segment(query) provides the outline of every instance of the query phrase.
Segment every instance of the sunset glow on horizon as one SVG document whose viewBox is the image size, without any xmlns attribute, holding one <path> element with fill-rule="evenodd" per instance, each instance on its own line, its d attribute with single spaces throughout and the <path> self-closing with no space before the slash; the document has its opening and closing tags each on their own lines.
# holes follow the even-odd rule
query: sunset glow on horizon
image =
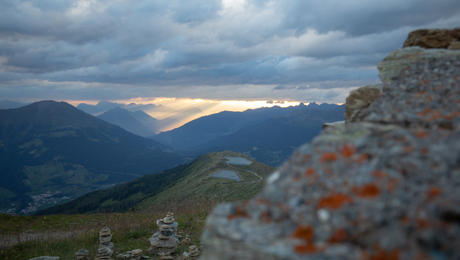
<svg viewBox="0 0 460 260">
<path fill-rule="evenodd" d="M 225 111 L 241 112 L 250 109 L 255 109 L 263 107 L 271 107 L 275 106 L 286 107 L 299 105 L 302 102 L 298 101 L 268 100 L 255 100 L 251 101 L 243 100 L 221 100 L 201 99 L 179 98 L 173 98 L 160 97 L 156 98 L 136 98 L 124 100 L 107 100 L 110 102 L 128 104 L 134 103 L 138 105 L 145 105 L 152 104 L 163 107 L 161 109 L 143 110 L 148 114 L 153 117 L 160 120 L 167 118 L 174 118 L 179 120 L 177 123 L 172 125 L 166 129 L 162 129 L 161 131 L 167 131 L 181 126 L 197 118 Z M 94 105 L 101 101 L 93 100 L 86 100 L 82 101 L 78 100 L 62 100 L 76 107 L 76 106 L 82 103 Z M 307 106 L 309 103 L 305 103 Z"/>
</svg>

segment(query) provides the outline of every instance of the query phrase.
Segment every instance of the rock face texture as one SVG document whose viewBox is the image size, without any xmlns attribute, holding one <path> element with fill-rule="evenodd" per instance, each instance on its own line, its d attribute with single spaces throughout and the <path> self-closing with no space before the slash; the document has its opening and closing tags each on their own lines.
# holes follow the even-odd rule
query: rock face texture
<svg viewBox="0 0 460 260">
<path fill-rule="evenodd" d="M 358 111 L 362 110 L 368 107 L 380 94 L 382 92 L 383 84 L 376 84 L 374 85 L 368 85 L 357 89 L 350 92 L 350 93 L 346 100 L 344 117 L 346 122 L 351 121 Z"/>
<path fill-rule="evenodd" d="M 441 29 L 429 30 L 425 29 L 419 30 L 414 31 L 409 34 L 408 39 L 404 43 L 403 48 L 408 47 L 417 46 L 428 49 L 431 48 L 448 48 L 452 42 L 460 41 L 460 27 L 452 30 Z"/>
<path fill-rule="evenodd" d="M 327 128 L 312 143 L 303 145 L 295 151 L 291 158 L 270 176 L 262 192 L 246 203 L 223 204 L 218 206 L 208 218 L 202 240 L 207 247 L 202 256 L 202 260 L 259 259 L 269 260 L 294 259 L 367 259 L 371 260 L 436 259 L 460 259 L 460 172 L 460 50 L 426 50 L 419 47 L 411 47 L 394 51 L 378 65 L 380 76 L 384 84 L 382 91 L 368 107 L 357 111 L 347 124 Z"/>
</svg>

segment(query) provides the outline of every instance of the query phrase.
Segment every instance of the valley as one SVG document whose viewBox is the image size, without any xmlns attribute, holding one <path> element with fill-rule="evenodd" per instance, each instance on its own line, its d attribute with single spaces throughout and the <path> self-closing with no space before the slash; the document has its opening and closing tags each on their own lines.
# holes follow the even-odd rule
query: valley
<svg viewBox="0 0 460 260">
<path fill-rule="evenodd" d="M 271 167 L 279 166 L 300 144 L 309 141 L 320 132 L 324 123 L 343 120 L 343 105 L 310 103 L 287 107 L 265 107 L 238 112 L 225 111 L 193 120 L 178 128 L 150 136 L 166 125 L 174 122 L 174 118 L 155 119 L 143 111 L 163 110 L 167 108 L 154 105 L 142 105 L 99 102 L 96 106 L 81 104 L 76 108 L 64 102 L 40 101 L 29 105 L 11 102 L 2 103 L 13 108 L 0 110 L 0 165 L 4 181 L 0 186 L 0 212 L 12 214 L 31 214 L 43 210 L 41 214 L 64 213 L 69 214 L 97 212 L 108 210 L 120 212 L 133 207 L 144 208 L 167 199 L 195 194 L 214 196 L 218 193 L 220 199 L 248 199 L 260 189 L 262 180 L 269 170 L 252 169 L 261 163 Z M 115 198 L 110 188 L 123 190 L 134 178 L 144 181 L 161 181 L 147 190 L 129 191 Z M 255 162 L 249 166 L 229 164 L 224 162 L 222 150 L 230 156 L 231 152 Z M 70 211 L 46 211 L 45 209 L 68 202 L 75 203 L 80 200 L 86 200 L 91 206 L 72 206 Z M 219 169 L 225 178 L 211 178 L 211 174 L 218 174 Z M 180 187 L 181 193 L 166 189 L 170 186 Z M 95 191 L 99 199 L 88 199 L 91 193 Z M 192 165 L 188 165 L 194 158 L 201 158 Z M 164 179 L 165 169 L 170 176 Z M 202 168 L 206 164 L 210 169 Z M 204 158 L 210 162 L 203 162 Z"/>
</svg>

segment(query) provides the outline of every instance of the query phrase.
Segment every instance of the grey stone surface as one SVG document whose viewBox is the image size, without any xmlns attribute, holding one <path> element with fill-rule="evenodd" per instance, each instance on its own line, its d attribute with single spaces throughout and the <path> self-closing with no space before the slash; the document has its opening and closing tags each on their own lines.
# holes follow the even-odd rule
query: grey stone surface
<svg viewBox="0 0 460 260">
<path fill-rule="evenodd" d="M 350 92 L 350 93 L 346 100 L 344 117 L 346 122 L 351 121 L 358 111 L 362 110 L 368 107 L 381 93 L 383 88 L 383 84 L 376 84 L 374 85 L 368 85 L 357 89 Z"/>
<path fill-rule="evenodd" d="M 380 74 L 385 85 L 382 93 L 366 108 L 357 113 L 351 123 L 328 128 L 310 144 L 306 144 L 297 149 L 290 159 L 269 177 L 261 193 L 246 203 L 220 204 L 207 219 L 202 239 L 207 248 L 201 256 L 203 260 L 258 259 L 270 260 L 291 259 L 367 259 L 371 260 L 440 259 L 460 259 L 460 121 L 460 51 L 436 50 L 413 47 L 393 52 L 379 65 Z"/>
<path fill-rule="evenodd" d="M 88 254 L 89 256 L 89 251 L 87 249 L 83 248 L 82 248 L 77 252 L 75 254 L 77 258 L 75 259 L 80 260 L 89 260 Z"/>
<path fill-rule="evenodd" d="M 407 70 L 410 69 L 412 64 L 416 63 L 421 64 L 430 64 L 432 61 L 441 59 L 450 59 L 448 58 L 457 59 L 460 55 L 460 51 L 443 49 L 423 49 L 419 47 L 409 47 L 411 48 L 398 49 L 392 52 L 381 62 L 377 66 L 379 70 L 379 74 L 380 78 L 384 84 L 388 84 L 411 73 L 412 72 Z M 453 68 L 455 65 L 450 63 L 446 64 L 449 60 L 446 60 L 444 64 L 438 64 L 444 67 L 449 67 Z M 420 71 L 421 74 L 424 71 Z M 412 74 L 414 76 L 418 76 L 413 74 Z"/>
<path fill-rule="evenodd" d="M 460 51 L 452 50 L 425 50 L 415 47 L 398 50 L 393 52 L 379 64 L 380 74 L 382 81 L 387 77 L 392 79 L 386 82 L 382 94 L 368 108 L 361 111 L 353 118 L 353 122 L 363 121 L 390 124 L 396 124 L 406 127 L 413 127 L 459 129 L 460 123 Z"/>
</svg>

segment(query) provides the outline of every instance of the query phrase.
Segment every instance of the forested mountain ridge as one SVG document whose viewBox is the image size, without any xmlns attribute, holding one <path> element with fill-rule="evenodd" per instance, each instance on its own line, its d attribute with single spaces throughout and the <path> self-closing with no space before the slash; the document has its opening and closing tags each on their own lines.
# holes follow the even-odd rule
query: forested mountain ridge
<svg viewBox="0 0 460 260">
<path fill-rule="evenodd" d="M 248 199 L 261 190 L 263 181 L 275 168 L 266 165 L 234 152 L 225 151 L 202 155 L 191 163 L 177 166 L 157 174 L 147 175 L 108 189 L 95 191 L 63 204 L 42 210 L 36 213 L 37 215 L 56 214 L 76 214 L 102 212 L 121 212 L 136 208 L 146 208 L 171 199 L 178 199 L 193 196 L 204 196 L 224 199 Z M 223 170 L 235 171 L 241 179 L 241 181 L 211 177 L 212 174 Z M 250 165 L 230 165 L 225 158 L 230 156 L 244 158 L 250 161 Z"/>
<path fill-rule="evenodd" d="M 196 147 L 197 154 L 226 150 L 243 153 L 248 156 L 265 164 L 273 166 L 278 166 L 291 155 L 294 150 L 303 143 L 310 141 L 321 132 L 324 123 L 344 120 L 344 105 L 328 110 L 309 109 L 305 108 L 288 114 L 275 116 L 260 123 L 240 129 L 234 133 L 216 138 Z"/>
<path fill-rule="evenodd" d="M 50 203 L 60 202 L 62 198 L 74 197 L 99 188 L 129 180 L 146 174 L 160 172 L 183 162 L 181 156 L 170 152 L 171 148 L 153 140 L 144 138 L 128 132 L 119 127 L 94 117 L 64 102 L 46 101 L 41 101 L 16 109 L 0 110 L 0 176 L 3 180 L 0 184 L 0 209 L 13 213 L 29 208 L 22 213 L 29 213 L 46 204 L 43 199 L 46 192 L 59 192 L 58 197 Z M 37 202 L 36 198 L 42 202 Z"/>
<path fill-rule="evenodd" d="M 303 109 L 312 107 L 324 109 L 330 109 L 338 107 L 338 105 L 332 104 L 323 104 L 319 105 L 312 103 L 306 106 L 302 103 L 297 106 L 292 106 L 284 108 L 278 106 L 270 107 L 264 107 L 256 109 L 251 109 L 241 112 L 235 112 L 225 111 L 196 119 L 180 127 L 173 130 L 167 131 L 151 137 L 153 139 L 176 148 L 183 149 L 192 149 L 214 139 L 222 136 L 231 134 L 245 127 L 255 125 L 273 117 L 274 116 L 288 114 Z"/>
</svg>

